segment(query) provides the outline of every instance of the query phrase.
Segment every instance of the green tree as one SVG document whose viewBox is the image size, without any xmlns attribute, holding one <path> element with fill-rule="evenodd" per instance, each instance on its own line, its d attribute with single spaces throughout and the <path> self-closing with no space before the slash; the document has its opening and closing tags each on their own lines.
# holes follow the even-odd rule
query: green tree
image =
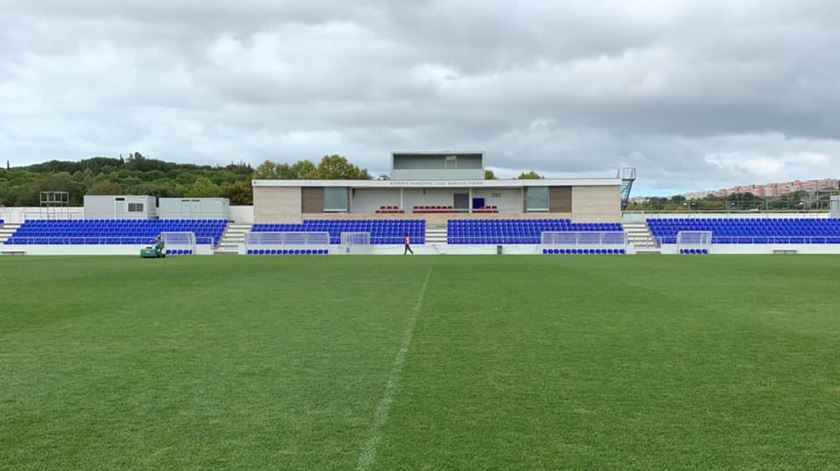
<svg viewBox="0 0 840 471">
<path fill-rule="evenodd" d="M 484 178 L 487 180 L 496 180 L 497 178 L 492 170 L 485 169 L 484 174 L 485 174 Z"/>
<path fill-rule="evenodd" d="M 200 176 L 196 180 L 194 184 L 189 188 L 186 194 L 187 197 L 217 197 L 221 196 L 221 189 L 218 185 L 208 178 L 204 176 Z"/>
<path fill-rule="evenodd" d="M 542 179 L 543 177 L 534 171 L 530 171 L 528 172 L 523 172 L 516 178 L 519 179 Z"/>
<path fill-rule="evenodd" d="M 349 162 L 345 157 L 336 154 L 324 156 L 321 160 L 318 165 L 315 175 L 317 179 L 329 179 L 342 180 L 346 179 L 359 180 L 367 180 L 372 179 L 366 169 L 361 169 L 357 166 Z"/>
<path fill-rule="evenodd" d="M 122 186 L 110 180 L 101 180 L 95 183 L 87 189 L 86 194 L 93 195 L 120 195 L 124 194 L 124 190 Z"/>
<path fill-rule="evenodd" d="M 249 205 L 253 204 L 253 189 L 250 181 L 241 180 L 236 182 L 223 184 L 221 187 L 221 195 L 229 200 L 231 205 Z"/>
</svg>

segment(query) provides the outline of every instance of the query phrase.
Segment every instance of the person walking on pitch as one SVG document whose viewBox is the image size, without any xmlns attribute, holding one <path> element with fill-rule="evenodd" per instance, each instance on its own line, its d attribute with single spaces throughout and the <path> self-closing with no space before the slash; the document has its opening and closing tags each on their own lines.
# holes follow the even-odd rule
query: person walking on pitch
<svg viewBox="0 0 840 471">
<path fill-rule="evenodd" d="M 404 234 L 404 255 L 405 255 L 409 253 L 414 254 L 412 249 L 411 246 L 411 240 L 408 234 Z"/>
</svg>

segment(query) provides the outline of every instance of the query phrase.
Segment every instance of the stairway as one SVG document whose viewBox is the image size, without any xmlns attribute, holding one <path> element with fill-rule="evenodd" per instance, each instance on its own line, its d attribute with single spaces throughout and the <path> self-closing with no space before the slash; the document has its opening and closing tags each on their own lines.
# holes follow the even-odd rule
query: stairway
<svg viewBox="0 0 840 471">
<path fill-rule="evenodd" d="M 227 227 L 218 245 L 214 251 L 214 254 L 238 254 L 240 244 L 244 244 L 246 240 L 246 234 L 252 229 L 252 224 L 242 224 L 230 223 Z"/>
<path fill-rule="evenodd" d="M 659 254 L 661 251 L 657 244 L 648 227 L 646 222 L 635 222 L 631 223 L 623 223 L 624 230 L 627 235 L 628 241 L 634 247 L 637 254 Z"/>
<path fill-rule="evenodd" d="M 425 240 L 425 244 L 447 244 L 448 239 L 447 232 L 447 224 L 443 223 L 429 224 L 427 221 L 426 227 Z"/>
<path fill-rule="evenodd" d="M 19 228 L 23 224 L 17 224 L 7 223 L 0 226 L 0 245 L 3 245 Z"/>
</svg>

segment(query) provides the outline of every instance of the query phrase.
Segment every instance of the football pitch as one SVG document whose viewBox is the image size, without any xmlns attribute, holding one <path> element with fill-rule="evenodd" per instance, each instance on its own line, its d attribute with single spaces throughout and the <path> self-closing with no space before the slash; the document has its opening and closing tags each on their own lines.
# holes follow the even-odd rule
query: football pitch
<svg viewBox="0 0 840 471">
<path fill-rule="evenodd" d="M 365 470 L 482 469 L 840 469 L 840 256 L 598 256 L 250 257 L 218 256 L 144 260 L 124 257 L 2 258 L 0 271 L 0 469 L 28 470 L 203 469 L 361 469 Z"/>
</svg>

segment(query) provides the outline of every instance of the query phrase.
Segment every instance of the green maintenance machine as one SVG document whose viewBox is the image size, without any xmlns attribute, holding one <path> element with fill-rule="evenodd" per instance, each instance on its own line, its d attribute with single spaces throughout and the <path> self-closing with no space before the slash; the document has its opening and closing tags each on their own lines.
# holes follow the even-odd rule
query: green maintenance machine
<svg viewBox="0 0 840 471">
<path fill-rule="evenodd" d="M 161 237 L 156 238 L 154 247 L 151 246 L 141 249 L 140 254 L 141 258 L 165 258 L 166 255 L 164 250 L 165 244 Z"/>
</svg>

